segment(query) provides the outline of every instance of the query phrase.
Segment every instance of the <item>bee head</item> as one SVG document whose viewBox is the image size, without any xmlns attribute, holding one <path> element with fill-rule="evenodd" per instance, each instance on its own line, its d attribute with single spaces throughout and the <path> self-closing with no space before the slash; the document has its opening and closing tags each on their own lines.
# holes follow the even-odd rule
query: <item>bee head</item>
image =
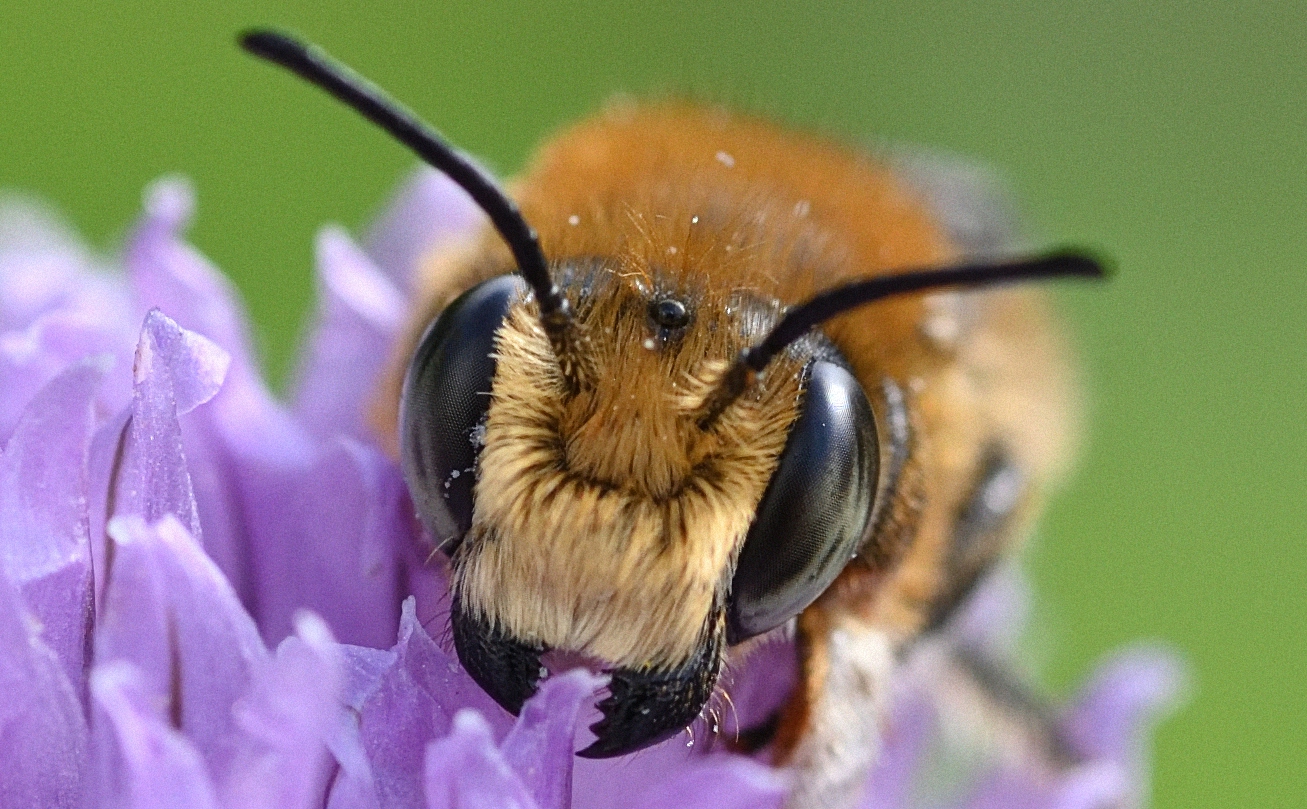
<svg viewBox="0 0 1307 809">
<path fill-rule="evenodd" d="M 579 388 L 571 388 L 554 356 L 524 283 L 514 275 L 493 277 L 461 296 L 435 319 L 414 356 L 403 395 L 401 442 L 406 477 L 423 518 L 453 558 L 455 644 L 466 669 L 503 705 L 513 711 L 536 689 L 550 651 L 584 657 L 613 677 L 590 755 L 621 754 L 674 734 L 696 717 L 714 689 L 725 645 L 780 625 L 818 595 L 849 559 L 867 524 L 878 458 L 871 410 L 851 374 L 828 360 L 834 349 L 819 339 L 806 339 L 768 368 L 767 379 L 736 399 L 707 430 L 700 426 L 703 405 L 732 358 L 776 324 L 777 305 L 706 288 L 688 289 L 649 273 L 637 284 L 601 259 L 560 267 L 589 371 Z"/>
<path fill-rule="evenodd" d="M 503 268 L 455 299 L 432 321 L 411 360 L 401 398 L 400 451 L 404 474 L 419 515 L 454 561 L 452 626 L 457 655 L 472 677 L 505 708 L 516 713 L 540 683 L 549 653 L 583 657 L 612 675 L 593 744 L 580 754 L 595 757 L 626 753 L 668 737 L 696 718 L 712 693 L 726 646 L 778 627 L 814 601 L 858 551 L 867 531 L 878 478 L 879 446 L 868 398 L 834 347 L 811 328 L 842 311 L 888 296 L 942 287 L 1065 275 L 1101 275 L 1101 266 L 1082 255 L 1064 253 L 1004 264 L 972 265 L 876 277 L 828 291 L 789 311 L 684 272 L 664 277 L 652 260 L 573 251 L 550 266 L 532 227 L 491 177 L 380 91 L 316 50 L 278 33 L 258 31 L 243 36 L 243 47 L 312 81 L 384 128 L 461 186 L 485 212 L 507 251 L 487 248 L 482 258 Z"/>
</svg>

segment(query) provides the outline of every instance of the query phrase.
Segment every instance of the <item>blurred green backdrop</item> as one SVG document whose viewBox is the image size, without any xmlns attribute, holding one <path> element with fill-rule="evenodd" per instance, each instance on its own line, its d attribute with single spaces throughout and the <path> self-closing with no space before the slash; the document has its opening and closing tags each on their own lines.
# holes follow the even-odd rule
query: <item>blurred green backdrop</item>
<svg viewBox="0 0 1307 809">
<path fill-rule="evenodd" d="M 313 234 L 324 221 L 359 227 L 413 162 L 403 150 L 320 94 L 238 53 L 231 35 L 256 22 L 294 27 L 348 60 L 506 174 L 519 168 L 535 141 L 617 91 L 687 93 L 730 102 L 845 135 L 920 143 L 982 158 L 1009 176 L 1041 234 L 1102 246 L 1119 260 L 1120 274 L 1108 288 L 1061 291 L 1082 344 L 1092 388 L 1091 442 L 1073 486 L 1054 506 L 1031 558 L 1050 640 L 1048 680 L 1065 691 L 1108 649 L 1141 637 L 1167 639 L 1185 651 L 1197 672 L 1195 699 L 1157 737 L 1156 807 L 1298 806 L 1307 788 L 1307 596 L 1304 398 L 1307 390 L 1307 7 L 1298 3 L 1016 2 L 990 7 L 966 0 L 893 4 L 782 2 L 681 3 L 485 2 L 114 3 L 7 0 L 0 7 L 0 187 L 22 188 L 58 203 L 94 243 L 112 249 L 136 214 L 142 186 L 165 171 L 192 176 L 201 196 L 194 239 L 245 291 L 273 377 L 283 378 L 309 303 Z"/>
</svg>

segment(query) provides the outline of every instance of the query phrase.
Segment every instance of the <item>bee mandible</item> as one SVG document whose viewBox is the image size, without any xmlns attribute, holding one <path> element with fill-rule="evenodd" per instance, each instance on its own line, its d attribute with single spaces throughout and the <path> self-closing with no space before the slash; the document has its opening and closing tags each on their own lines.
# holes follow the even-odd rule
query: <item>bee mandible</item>
<svg viewBox="0 0 1307 809">
<path fill-rule="evenodd" d="M 585 757 L 619 756 L 666 739 L 696 720 L 716 689 L 723 666 L 772 633 L 794 632 L 801 680 L 768 735 L 777 758 L 797 773 L 791 807 L 847 806 L 855 802 L 875 757 L 882 706 L 901 650 L 946 619 L 984 572 L 1018 541 L 1064 458 L 1073 398 L 1059 340 L 1041 298 L 1029 290 L 961 291 L 1006 282 L 1103 274 L 1094 257 L 1073 251 L 1000 259 L 991 246 L 963 239 L 893 166 L 826 140 L 696 105 L 617 105 L 548 142 L 509 194 L 477 165 L 374 87 L 316 50 L 281 34 L 259 30 L 241 38 L 248 51 L 297 72 L 385 129 L 468 192 L 490 221 L 477 240 L 430 261 L 398 380 L 382 406 L 420 520 L 451 561 L 453 642 L 465 670 L 502 706 L 515 714 L 537 688 L 552 655 L 582 660 L 611 676 Z"/>
</svg>

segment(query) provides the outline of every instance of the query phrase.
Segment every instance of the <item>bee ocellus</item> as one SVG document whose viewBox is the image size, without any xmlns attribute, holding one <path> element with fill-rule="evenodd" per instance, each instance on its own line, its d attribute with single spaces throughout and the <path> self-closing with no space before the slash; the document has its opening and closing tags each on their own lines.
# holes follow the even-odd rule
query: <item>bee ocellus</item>
<svg viewBox="0 0 1307 809">
<path fill-rule="evenodd" d="M 585 660 L 611 677 L 593 742 L 578 754 L 599 758 L 629 753 L 678 733 L 698 717 L 717 687 L 723 664 L 773 632 L 795 632 L 801 682 L 762 740 L 796 773 L 792 807 L 846 806 L 855 801 L 876 754 L 880 712 L 900 651 L 943 623 L 981 575 L 1018 542 L 1068 455 L 1076 399 L 1058 333 L 1038 291 L 992 287 L 1003 282 L 1103 274 L 1094 258 L 1070 251 L 1015 258 L 1003 255 L 1002 223 L 986 223 L 956 178 L 909 160 L 882 159 L 759 120 L 698 106 L 618 104 L 549 141 L 508 193 L 427 127 L 323 55 L 279 34 L 256 32 L 241 40 L 249 50 L 300 73 L 385 128 L 468 191 L 492 222 L 476 239 L 432 258 L 422 280 L 423 301 L 377 420 L 399 456 L 417 513 L 452 565 L 452 637 L 463 667 L 497 702 L 515 713 L 538 686 L 551 654 Z"/>
</svg>

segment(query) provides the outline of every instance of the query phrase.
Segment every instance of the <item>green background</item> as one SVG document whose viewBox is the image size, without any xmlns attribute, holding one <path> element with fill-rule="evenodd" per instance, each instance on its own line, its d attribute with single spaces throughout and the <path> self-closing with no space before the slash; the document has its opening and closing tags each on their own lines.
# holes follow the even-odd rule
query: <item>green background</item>
<svg viewBox="0 0 1307 809">
<path fill-rule="evenodd" d="M 136 214 L 142 186 L 165 171 L 189 174 L 201 194 L 194 241 L 237 280 L 247 296 L 273 377 L 283 378 L 309 303 L 313 234 L 324 221 L 359 227 L 413 162 L 405 152 L 320 94 L 236 52 L 232 33 L 256 22 L 294 27 L 354 64 L 502 172 L 517 170 L 535 141 L 619 91 L 681 93 L 727 101 L 848 136 L 915 142 L 982 158 L 1009 176 L 1040 233 L 1103 247 L 1121 270 L 1109 287 L 1059 292 L 1079 336 L 1091 384 L 1091 442 L 1072 487 L 1055 503 L 1033 556 L 1053 688 L 1068 689 L 1106 650 L 1141 637 L 1164 639 L 1183 649 L 1197 671 L 1192 701 L 1157 737 L 1155 790 L 1157 807 L 1265 807 L 1299 805 L 1307 786 L 1307 677 L 1305 428 L 1307 264 L 1307 7 L 1302 3 L 1013 3 L 987 8 L 971 0 L 885 4 L 764 2 L 599 5 L 584 3 L 69 3 L 5 0 L 0 6 L 0 186 L 23 188 L 58 203 L 95 244 L 112 248 Z"/>
</svg>

